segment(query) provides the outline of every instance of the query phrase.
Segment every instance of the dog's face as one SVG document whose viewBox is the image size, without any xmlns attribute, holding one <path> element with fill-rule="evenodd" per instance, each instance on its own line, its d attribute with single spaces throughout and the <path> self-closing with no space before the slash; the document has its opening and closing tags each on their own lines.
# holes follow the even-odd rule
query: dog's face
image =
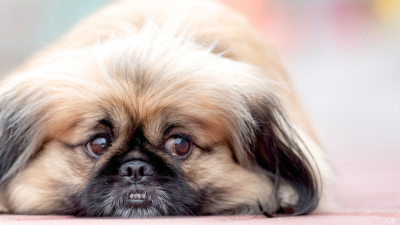
<svg viewBox="0 0 400 225">
<path fill-rule="evenodd" d="M 271 83 L 261 71 L 254 67 L 225 58 L 193 43 L 168 35 L 160 37 L 149 32 L 128 40 L 112 41 L 86 49 L 62 53 L 44 61 L 42 65 L 22 75 L 10 79 L 1 94 L 1 128 L 0 173 L 7 206 L 11 212 L 24 213 L 57 213 L 90 216 L 119 216 L 126 217 L 139 216 L 265 213 L 272 214 L 281 209 L 299 214 L 310 212 L 314 209 L 318 200 L 318 187 L 315 175 L 295 137 L 271 90 Z"/>
</svg>

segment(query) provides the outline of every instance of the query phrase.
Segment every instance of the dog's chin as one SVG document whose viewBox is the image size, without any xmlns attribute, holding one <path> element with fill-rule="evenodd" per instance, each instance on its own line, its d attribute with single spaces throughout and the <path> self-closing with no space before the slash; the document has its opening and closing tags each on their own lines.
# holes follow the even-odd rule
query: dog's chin
<svg viewBox="0 0 400 225">
<path fill-rule="evenodd" d="M 163 185 L 158 184 L 159 181 L 132 183 L 128 182 L 124 179 L 119 178 L 115 176 L 104 176 L 95 178 L 90 181 L 83 194 L 76 199 L 78 212 L 76 212 L 76 216 L 85 216 L 96 217 L 100 216 L 111 217 L 154 217 L 172 215 L 198 215 L 200 208 L 200 200 L 199 195 L 192 190 L 185 182 L 174 179 L 169 179 L 165 177 L 160 179 L 164 180 Z"/>
<path fill-rule="evenodd" d="M 87 200 L 81 203 L 80 209 L 77 215 L 82 216 L 99 217 L 97 216 L 116 217 L 153 217 L 171 215 L 183 215 L 188 214 L 187 210 L 176 205 L 178 203 L 172 201 L 172 196 L 167 192 L 159 188 L 149 188 L 137 186 L 125 189 L 124 191 L 119 191 L 116 189 L 111 190 L 107 193 L 91 193 L 83 198 Z"/>
<path fill-rule="evenodd" d="M 168 208 L 170 208 L 172 204 L 166 196 L 166 194 L 161 191 L 138 189 L 133 189 L 120 193 L 116 193 L 116 191 L 111 192 L 107 197 L 105 195 L 107 204 L 101 205 L 94 205 L 92 209 L 88 210 L 91 206 L 87 206 L 86 210 L 82 211 L 85 216 L 98 216 L 121 217 L 154 217 L 159 216 L 168 215 Z"/>
</svg>

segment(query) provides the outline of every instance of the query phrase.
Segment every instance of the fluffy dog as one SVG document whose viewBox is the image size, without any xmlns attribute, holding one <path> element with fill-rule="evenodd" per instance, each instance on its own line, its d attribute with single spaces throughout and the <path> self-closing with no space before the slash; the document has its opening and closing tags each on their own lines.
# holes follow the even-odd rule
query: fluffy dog
<svg viewBox="0 0 400 225">
<path fill-rule="evenodd" d="M 88 18 L 59 41 L 32 58 L 29 62 L 2 81 L 0 88 L 0 200 L 8 213 L 45 214 L 71 214 L 81 216 L 145 217 L 151 216 L 176 215 L 263 214 L 270 216 L 281 214 L 301 215 L 312 212 L 320 201 L 327 170 L 324 155 L 297 104 L 284 73 L 267 44 L 251 27 L 243 17 L 216 2 L 202 1 L 179 1 L 127 0 L 114 3 Z"/>
</svg>

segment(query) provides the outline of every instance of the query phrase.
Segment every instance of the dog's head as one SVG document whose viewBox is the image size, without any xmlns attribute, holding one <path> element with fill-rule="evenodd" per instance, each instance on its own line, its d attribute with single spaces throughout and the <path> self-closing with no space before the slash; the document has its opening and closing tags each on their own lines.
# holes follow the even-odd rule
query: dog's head
<svg viewBox="0 0 400 225">
<path fill-rule="evenodd" d="M 281 210 L 295 214 L 303 214 L 313 211 L 318 201 L 318 177 L 304 146 L 279 106 L 279 100 L 273 93 L 272 84 L 264 73 L 255 67 L 226 58 L 198 45 L 178 37 L 145 32 L 127 40 L 116 40 L 83 49 L 65 52 L 47 59 L 34 69 L 8 79 L 2 87 L 0 99 L 0 169 L 1 185 L 9 211 L 20 213 L 57 213 L 93 216 L 136 216 L 264 213 L 271 214 Z"/>
</svg>

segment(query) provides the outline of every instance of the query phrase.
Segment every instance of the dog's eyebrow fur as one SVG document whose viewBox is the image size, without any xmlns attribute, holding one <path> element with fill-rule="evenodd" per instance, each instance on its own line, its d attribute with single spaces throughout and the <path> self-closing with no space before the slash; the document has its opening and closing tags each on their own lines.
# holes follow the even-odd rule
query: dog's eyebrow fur
<svg viewBox="0 0 400 225">
<path fill-rule="evenodd" d="M 114 128 L 113 124 L 109 118 L 105 119 L 101 119 L 98 123 L 106 126 L 111 130 L 113 130 L 113 126 Z"/>
<path fill-rule="evenodd" d="M 172 124 L 164 126 L 163 136 L 166 136 L 169 132 L 178 127 L 179 126 L 175 124 Z"/>
</svg>

